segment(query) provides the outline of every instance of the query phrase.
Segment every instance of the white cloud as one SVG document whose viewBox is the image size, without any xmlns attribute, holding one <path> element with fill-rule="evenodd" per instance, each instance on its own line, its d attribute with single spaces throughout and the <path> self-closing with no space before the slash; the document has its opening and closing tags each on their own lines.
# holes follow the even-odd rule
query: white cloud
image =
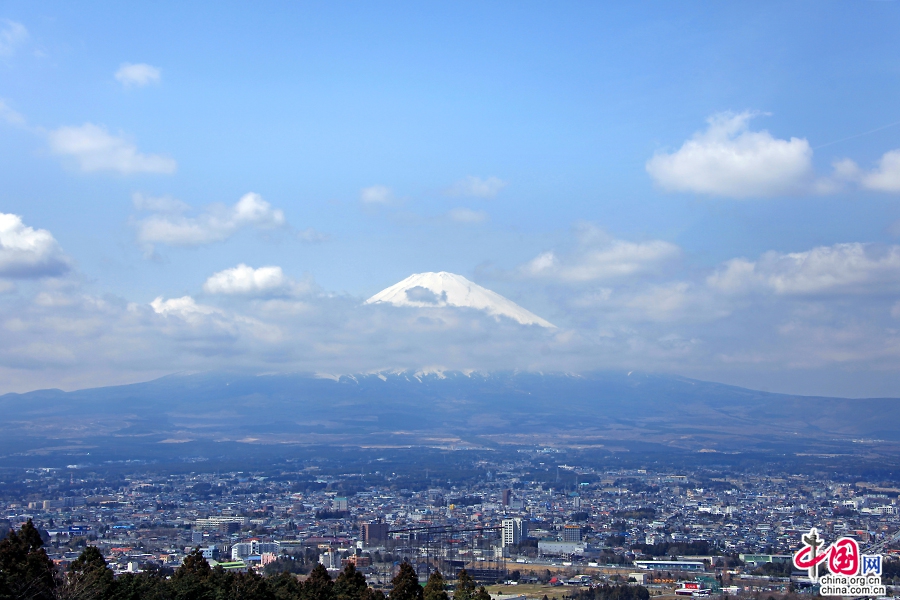
<svg viewBox="0 0 900 600">
<path fill-rule="evenodd" d="M 230 207 L 216 204 L 208 206 L 199 216 L 192 217 L 181 214 L 182 206 L 175 201 L 163 205 L 167 207 L 176 207 L 178 211 L 159 212 L 148 217 L 135 222 L 138 240 L 146 245 L 161 243 L 176 246 L 196 246 L 222 241 L 229 238 L 242 228 L 272 229 L 284 226 L 286 222 L 282 209 L 274 209 L 257 193 L 247 193 L 236 204 Z"/>
<path fill-rule="evenodd" d="M 880 159 L 877 168 L 867 173 L 862 174 L 860 178 L 861 185 L 865 188 L 877 191 L 890 192 L 900 192 L 900 150 L 895 150 L 885 153 Z"/>
<path fill-rule="evenodd" d="M 203 317 L 213 315 L 222 314 L 224 312 L 214 307 L 198 304 L 191 296 L 185 296 L 166 300 L 161 297 L 157 297 L 150 304 L 156 314 L 167 316 L 176 316 L 188 322 L 194 323 L 198 321 Z"/>
<path fill-rule="evenodd" d="M 30 278 L 61 275 L 70 269 L 70 261 L 49 231 L 26 226 L 19 215 L 0 213 L 0 277 L 17 278 Z"/>
<path fill-rule="evenodd" d="M 143 63 L 132 64 L 128 63 L 123 63 L 115 73 L 115 77 L 124 87 L 142 87 L 151 84 L 159 83 L 161 76 L 161 72 L 159 68 Z"/>
<path fill-rule="evenodd" d="M 488 220 L 489 216 L 485 211 L 478 211 L 465 208 L 456 208 L 449 211 L 447 215 L 449 219 L 455 222 L 465 224 L 477 224 L 482 223 Z"/>
<path fill-rule="evenodd" d="M 0 99 L 0 117 L 9 124 L 20 127 L 24 127 L 26 124 L 25 118 L 19 113 L 11 108 L 4 102 Z"/>
<path fill-rule="evenodd" d="M 873 244 L 845 243 L 814 248 L 805 252 L 789 253 L 767 252 L 756 262 L 741 258 L 730 260 L 706 280 L 709 286 L 720 291 L 733 294 L 759 290 L 769 291 L 779 295 L 857 294 L 900 290 L 900 246 L 879 247 Z"/>
<path fill-rule="evenodd" d="M 21 45 L 28 39 L 29 35 L 27 29 L 20 23 L 5 19 L 2 20 L 3 26 L 0 30 L 0 56 L 5 57 L 12 56 Z"/>
<path fill-rule="evenodd" d="M 386 204 L 391 202 L 394 198 L 391 189 L 383 185 L 375 185 L 361 189 L 360 199 L 363 203 L 370 204 Z"/>
<path fill-rule="evenodd" d="M 255 269 L 242 263 L 235 267 L 218 272 L 209 277 L 203 287 L 206 292 L 212 294 L 241 295 L 254 295 L 265 294 L 284 289 L 288 282 L 280 266 L 266 266 Z"/>
<path fill-rule="evenodd" d="M 474 176 L 469 176 L 457 182 L 447 190 L 447 195 L 458 196 L 468 196 L 484 198 L 494 198 L 503 188 L 507 186 L 507 182 L 493 176 L 484 179 Z"/>
<path fill-rule="evenodd" d="M 51 151 L 58 155 L 73 158 L 81 170 L 88 172 L 103 171 L 114 171 L 122 174 L 151 173 L 171 174 L 177 170 L 176 160 L 162 155 L 140 153 L 134 143 L 124 137 L 110 134 L 106 129 L 89 123 L 80 126 L 64 126 L 47 133 Z"/>
<path fill-rule="evenodd" d="M 680 248 L 673 244 L 659 240 L 643 242 L 603 239 L 597 240 L 591 239 L 598 235 L 593 227 L 589 230 L 582 233 L 582 244 L 575 253 L 561 257 L 554 251 L 544 252 L 520 267 L 520 272 L 531 277 L 549 278 L 572 283 L 586 282 L 631 276 L 656 271 L 664 264 L 680 256 Z"/>
<path fill-rule="evenodd" d="M 667 191 L 680 192 L 691 192 L 735 198 L 764 197 L 808 192 L 816 189 L 811 159 L 813 152 L 807 140 L 796 138 L 788 140 L 774 138 L 766 131 L 748 131 L 748 122 L 756 113 L 744 112 L 739 114 L 721 113 L 709 117 L 707 130 L 696 134 L 674 153 L 658 153 L 646 163 L 646 169 L 657 185 Z"/>
</svg>

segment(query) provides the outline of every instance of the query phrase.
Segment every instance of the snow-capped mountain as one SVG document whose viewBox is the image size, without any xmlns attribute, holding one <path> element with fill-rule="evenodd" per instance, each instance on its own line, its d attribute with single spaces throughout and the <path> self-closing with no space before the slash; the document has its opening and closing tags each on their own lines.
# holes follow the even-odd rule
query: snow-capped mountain
<svg viewBox="0 0 900 600">
<path fill-rule="evenodd" d="M 413 275 L 367 299 L 366 304 L 387 303 L 397 306 L 426 307 L 466 307 L 478 309 L 496 317 L 502 316 L 510 318 L 524 325 L 536 325 L 555 329 L 554 325 L 498 294 L 474 283 L 459 275 L 447 272 L 428 272 Z"/>
</svg>

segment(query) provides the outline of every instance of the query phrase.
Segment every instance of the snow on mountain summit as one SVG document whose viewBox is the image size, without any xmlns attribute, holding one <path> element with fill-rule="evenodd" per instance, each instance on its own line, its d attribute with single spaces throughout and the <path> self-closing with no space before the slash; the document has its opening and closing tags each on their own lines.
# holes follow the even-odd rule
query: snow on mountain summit
<svg viewBox="0 0 900 600">
<path fill-rule="evenodd" d="M 428 272 L 413 275 L 385 289 L 366 300 L 366 304 L 387 303 L 397 306 L 426 307 L 467 307 L 481 310 L 496 317 L 505 316 L 525 325 L 536 325 L 555 329 L 554 325 L 498 294 L 474 283 L 459 275 L 447 272 Z"/>
</svg>

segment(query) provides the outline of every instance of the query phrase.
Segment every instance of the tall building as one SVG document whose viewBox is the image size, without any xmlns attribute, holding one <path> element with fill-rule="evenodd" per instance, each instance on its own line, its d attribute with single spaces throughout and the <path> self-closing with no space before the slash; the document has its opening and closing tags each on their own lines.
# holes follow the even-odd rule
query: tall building
<svg viewBox="0 0 900 600">
<path fill-rule="evenodd" d="M 562 541 L 567 542 L 580 542 L 582 539 L 582 530 L 581 526 L 577 525 L 565 525 L 562 532 Z"/>
<path fill-rule="evenodd" d="M 526 537 L 526 525 L 522 518 L 508 518 L 502 520 L 502 547 L 519 544 Z"/>
<path fill-rule="evenodd" d="M 511 490 L 509 489 L 504 489 L 502 492 L 501 501 L 503 506 L 509 506 L 511 498 Z"/>
<path fill-rule="evenodd" d="M 369 544 L 386 540 L 388 536 L 389 526 L 385 523 L 364 523 L 362 526 L 362 538 L 365 543 Z"/>
</svg>

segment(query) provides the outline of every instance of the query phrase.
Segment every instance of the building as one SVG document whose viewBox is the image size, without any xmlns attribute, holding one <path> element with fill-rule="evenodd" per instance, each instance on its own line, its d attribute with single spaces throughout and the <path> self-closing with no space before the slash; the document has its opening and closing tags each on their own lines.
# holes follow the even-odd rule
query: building
<svg viewBox="0 0 900 600">
<path fill-rule="evenodd" d="M 511 489 L 503 489 L 501 496 L 501 502 L 503 506 L 509 506 L 511 498 Z"/>
<path fill-rule="evenodd" d="M 385 541 L 388 537 L 389 526 L 385 523 L 366 523 L 362 525 L 362 540 L 368 545 L 377 542 Z"/>
<path fill-rule="evenodd" d="M 586 544 L 583 542 L 571 542 L 552 540 L 540 540 L 538 543 L 538 551 L 541 556 L 547 555 L 552 556 L 583 556 L 586 551 Z"/>
<path fill-rule="evenodd" d="M 638 569 L 657 571 L 690 571 L 701 572 L 705 570 L 705 563 L 696 561 L 673 561 L 651 560 L 637 560 L 633 562 Z"/>
<path fill-rule="evenodd" d="M 196 529 L 205 530 L 219 530 L 221 525 L 226 524 L 236 524 L 241 527 L 249 524 L 249 517 L 231 516 L 216 516 L 214 517 L 202 518 L 196 520 L 194 525 Z"/>
<path fill-rule="evenodd" d="M 258 556 L 264 553 L 268 553 L 279 554 L 280 550 L 280 546 L 278 542 L 262 542 L 257 539 L 253 539 L 238 543 L 232 545 L 231 556 L 232 560 L 242 560 L 252 556 Z"/>
<path fill-rule="evenodd" d="M 768 563 L 783 564 L 792 562 L 792 555 L 786 555 L 754 554 L 739 554 L 740 559 L 749 566 L 754 567 L 758 567 Z"/>
<path fill-rule="evenodd" d="M 567 542 L 580 542 L 582 539 L 582 530 L 581 526 L 577 525 L 565 525 L 562 532 L 562 541 Z"/>
<path fill-rule="evenodd" d="M 268 564 L 276 562 L 278 558 L 277 554 L 269 552 L 261 553 L 260 560 L 260 565 L 265 566 Z"/>
<path fill-rule="evenodd" d="M 335 497 L 332 502 L 333 510 L 343 512 L 348 510 L 348 497 Z"/>
<path fill-rule="evenodd" d="M 341 569 L 341 561 L 340 556 L 337 552 L 329 551 L 319 555 L 319 562 L 327 569 Z"/>
<path fill-rule="evenodd" d="M 347 558 L 341 559 L 341 565 L 344 566 L 348 564 L 353 564 L 355 567 L 360 568 L 371 566 L 371 557 L 367 556 L 356 555 L 352 555 Z"/>
<path fill-rule="evenodd" d="M 522 518 L 508 518 L 502 520 L 502 547 L 520 544 L 526 535 L 526 526 Z"/>
</svg>

